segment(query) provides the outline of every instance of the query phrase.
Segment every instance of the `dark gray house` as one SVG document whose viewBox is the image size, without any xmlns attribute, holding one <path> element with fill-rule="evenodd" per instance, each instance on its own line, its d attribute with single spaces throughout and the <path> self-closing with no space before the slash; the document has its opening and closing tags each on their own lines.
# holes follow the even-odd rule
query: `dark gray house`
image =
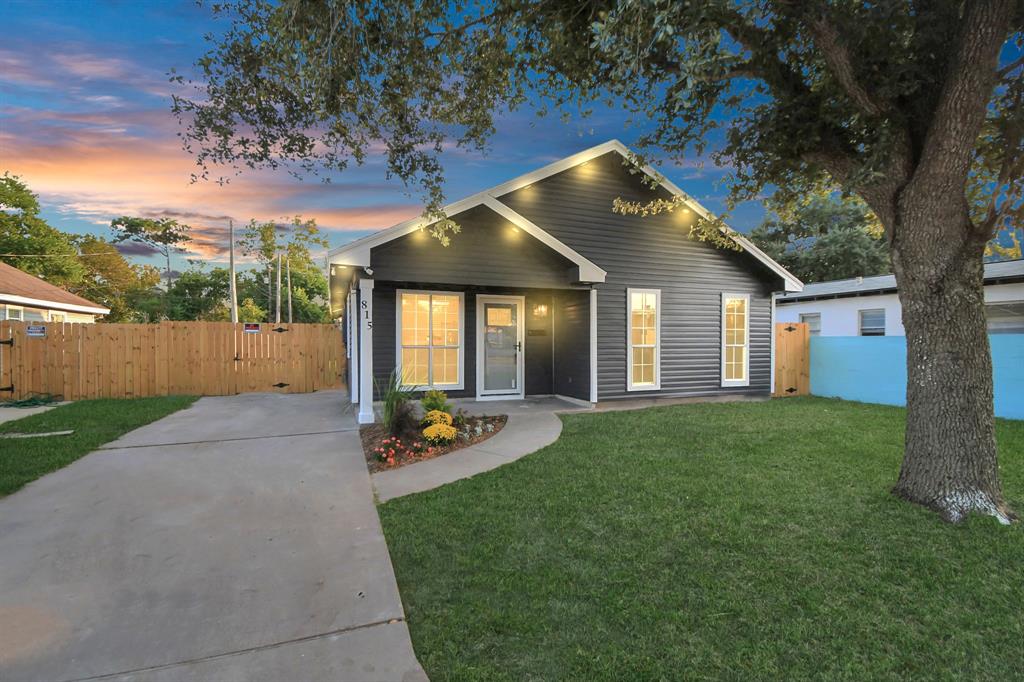
<svg viewBox="0 0 1024 682">
<path fill-rule="evenodd" d="M 413 219 L 329 252 L 333 294 L 344 302 L 352 397 L 360 406 L 359 421 L 373 422 L 374 378 L 382 384 L 396 367 L 406 385 L 419 389 L 440 388 L 452 396 L 489 400 L 551 394 L 586 404 L 628 398 L 771 393 L 773 365 L 773 292 L 800 291 L 802 283 L 737 233 L 727 232 L 743 250 L 722 249 L 687 238 L 689 224 L 707 211 L 664 178 L 654 190 L 623 163 L 631 152 L 618 141 L 610 141 L 449 205 L 445 210 L 463 229 L 446 247 L 426 233 L 424 219 Z M 613 200 L 644 201 L 675 196 L 685 199 L 685 208 L 649 217 L 623 216 L 612 211 Z"/>
</svg>

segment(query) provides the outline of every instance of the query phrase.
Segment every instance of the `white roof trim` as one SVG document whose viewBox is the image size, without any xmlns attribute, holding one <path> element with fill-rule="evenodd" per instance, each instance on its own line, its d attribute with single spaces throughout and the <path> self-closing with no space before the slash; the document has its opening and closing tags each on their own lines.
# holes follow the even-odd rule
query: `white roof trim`
<svg viewBox="0 0 1024 682">
<path fill-rule="evenodd" d="M 24 305 L 71 312 L 78 312 L 99 315 L 104 315 L 109 314 L 110 309 L 97 306 L 85 306 L 81 305 L 56 302 L 43 299 L 38 299 L 9 294 L 0 293 L 0 301 L 18 305 Z"/>
<path fill-rule="evenodd" d="M 451 216 L 482 204 L 488 206 L 579 265 L 581 281 L 603 282 L 606 273 L 594 264 L 542 229 L 499 201 L 499 197 L 613 151 L 626 158 L 632 158 L 635 154 L 620 141 L 613 139 L 537 169 L 448 205 L 442 208 L 446 215 Z M 433 222 L 421 216 L 376 233 L 329 251 L 329 263 L 334 264 L 353 265 L 367 267 L 370 263 L 370 252 L 372 248 L 427 226 Z M 784 280 L 786 291 L 802 291 L 803 283 L 741 235 L 724 225 L 722 231 Z M 650 165 L 645 165 L 641 170 L 656 179 L 667 191 L 681 198 L 688 207 L 704 218 L 714 217 L 709 211 Z M 583 271 L 593 272 L 589 268 L 597 268 L 601 275 L 600 279 L 586 279 Z M 517 220 L 512 220 L 507 213 L 515 215 Z M 548 240 L 558 244 L 556 249 Z M 502 208 L 498 211 L 491 202 Z"/>
</svg>

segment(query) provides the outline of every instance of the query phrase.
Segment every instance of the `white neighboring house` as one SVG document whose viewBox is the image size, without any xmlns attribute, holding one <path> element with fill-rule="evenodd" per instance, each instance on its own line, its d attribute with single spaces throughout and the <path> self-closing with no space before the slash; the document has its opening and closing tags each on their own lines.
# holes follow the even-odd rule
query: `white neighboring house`
<svg viewBox="0 0 1024 682">
<path fill-rule="evenodd" d="M 90 323 L 95 322 L 96 317 L 109 314 L 109 309 L 58 287 L 32 275 L 4 263 L 0 262 L 0 320 L 17 320 L 31 322 L 47 322 Z"/>
<path fill-rule="evenodd" d="M 883 275 L 810 284 L 806 284 L 802 291 L 776 296 L 776 322 L 806 322 L 809 326 L 811 335 L 834 336 L 905 336 L 894 275 Z M 1024 334 L 1024 260 L 987 263 L 984 267 L 985 296 L 989 333 L 1003 333 Z"/>
</svg>

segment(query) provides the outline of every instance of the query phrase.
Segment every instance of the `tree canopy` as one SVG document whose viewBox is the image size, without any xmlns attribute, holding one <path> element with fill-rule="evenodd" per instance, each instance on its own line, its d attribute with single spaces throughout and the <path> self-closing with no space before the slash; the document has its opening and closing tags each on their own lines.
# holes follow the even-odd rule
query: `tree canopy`
<svg viewBox="0 0 1024 682">
<path fill-rule="evenodd" d="M 1021 135 L 1024 128 L 1020 58 L 998 69 L 987 63 L 967 64 L 951 49 L 970 33 L 985 43 L 963 45 L 964 55 L 991 61 L 1004 41 L 1020 50 L 1024 12 L 1019 1 L 918 3 L 899 0 L 876 2 L 647 2 L 642 0 L 566 3 L 556 0 L 468 3 L 436 1 L 307 3 L 296 0 L 237 0 L 213 6 L 231 22 L 199 64 L 206 84 L 203 98 L 175 100 L 174 110 L 187 125 L 187 139 L 205 173 L 212 164 L 292 167 L 301 171 L 340 170 L 363 161 L 382 142 L 389 172 L 422 191 L 431 211 L 442 205 L 444 175 L 438 156 L 449 143 L 483 150 L 501 112 L 530 105 L 543 114 L 587 115 L 596 101 L 628 110 L 641 132 L 636 145 L 667 161 L 703 156 L 713 139 L 725 138 L 711 156 L 736 168 L 730 187 L 733 201 L 757 197 L 767 187 L 776 187 L 780 200 L 797 198 L 826 184 L 860 192 L 890 232 L 895 229 L 893 195 L 931 139 L 964 133 L 941 99 L 951 66 L 971 67 L 971 86 L 989 92 L 974 107 L 970 138 L 956 154 L 965 174 L 974 161 L 972 191 L 985 197 L 975 227 L 989 235 L 1021 214 Z"/>
<path fill-rule="evenodd" d="M 811 199 L 794 206 L 773 206 L 773 212 L 750 235 L 751 240 L 766 253 L 806 283 L 890 273 L 891 268 L 887 246 L 884 241 L 881 227 L 874 216 L 861 201 L 854 199 L 842 199 L 821 195 L 812 195 Z"/>
</svg>

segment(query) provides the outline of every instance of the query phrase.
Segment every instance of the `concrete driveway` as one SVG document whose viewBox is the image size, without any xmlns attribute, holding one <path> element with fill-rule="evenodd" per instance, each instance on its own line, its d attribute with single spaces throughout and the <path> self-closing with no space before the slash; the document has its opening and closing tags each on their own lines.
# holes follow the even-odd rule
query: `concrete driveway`
<svg viewBox="0 0 1024 682">
<path fill-rule="evenodd" d="M 375 508 L 351 407 L 340 391 L 300 395 L 255 394 L 202 399 L 189 408 L 141 429 L 0 501 L 0 680 L 418 680 L 426 678 L 413 654 L 389 557 Z"/>
</svg>

